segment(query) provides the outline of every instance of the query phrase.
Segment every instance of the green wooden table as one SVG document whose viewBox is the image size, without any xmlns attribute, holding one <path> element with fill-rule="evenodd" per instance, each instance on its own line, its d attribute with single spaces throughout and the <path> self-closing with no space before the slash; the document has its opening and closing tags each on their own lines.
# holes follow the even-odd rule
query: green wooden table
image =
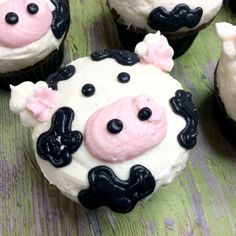
<svg viewBox="0 0 236 236">
<path fill-rule="evenodd" d="M 118 235 L 123 236 L 138 235 L 200 235 L 225 236 L 236 235 L 236 148 L 230 145 L 221 134 L 214 119 L 212 106 L 213 94 L 213 75 L 215 66 L 220 55 L 220 45 L 214 33 L 213 24 L 205 30 L 201 32 L 188 52 L 183 56 L 175 61 L 175 66 L 172 75 L 182 83 L 183 87 L 192 92 L 194 101 L 198 108 L 200 117 L 198 145 L 191 154 L 187 167 L 174 182 L 162 188 L 148 201 L 138 205 L 134 211 L 125 215 L 114 213 L 104 207 L 95 211 L 88 211 L 64 197 L 54 186 L 50 186 L 41 173 L 35 161 L 31 141 L 31 131 L 22 127 L 17 116 L 13 115 L 9 110 L 9 93 L 0 90 L 0 235 L 56 235 L 68 236 L 81 235 Z M 82 56 L 88 55 L 95 49 L 121 47 L 118 39 L 116 30 L 104 0 L 70 0 L 72 21 L 70 32 L 67 39 L 65 63 Z M 235 15 L 225 6 L 214 21 L 226 21 L 236 24 Z"/>
</svg>

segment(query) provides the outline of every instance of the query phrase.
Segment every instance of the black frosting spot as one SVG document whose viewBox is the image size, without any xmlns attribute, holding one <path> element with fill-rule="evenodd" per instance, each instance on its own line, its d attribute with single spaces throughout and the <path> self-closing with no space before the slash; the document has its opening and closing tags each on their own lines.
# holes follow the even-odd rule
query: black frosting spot
<svg viewBox="0 0 236 236">
<path fill-rule="evenodd" d="M 192 148 L 196 145 L 197 139 L 197 134 L 198 116 L 197 111 L 191 99 L 192 95 L 188 92 L 186 92 L 183 90 L 178 90 L 175 95 L 177 95 L 169 100 L 172 107 L 173 111 L 179 115 L 183 116 L 183 117 L 186 121 L 186 126 L 180 133 L 177 138 L 178 138 L 179 144 L 183 147 L 187 149 L 191 149 Z"/>
<path fill-rule="evenodd" d="M 17 24 L 19 20 L 19 18 L 17 14 L 13 12 L 10 12 L 6 14 L 5 19 L 8 24 Z"/>
<path fill-rule="evenodd" d="M 71 131 L 71 127 L 74 116 L 74 112 L 71 108 L 67 107 L 62 107 L 55 112 L 52 118 L 51 126 L 49 131 L 41 134 L 37 140 L 37 151 L 40 157 L 45 160 L 49 161 L 53 166 L 58 168 L 66 166 L 70 164 L 72 160 L 72 154 L 77 151 L 81 144 L 83 140 L 82 134 L 78 131 Z"/>
<path fill-rule="evenodd" d="M 126 72 L 123 72 L 119 73 L 118 77 L 117 77 L 119 82 L 122 83 L 126 83 L 130 81 L 130 75 Z"/>
<path fill-rule="evenodd" d="M 55 9 L 52 13 L 53 17 L 51 28 L 54 35 L 57 39 L 63 38 L 62 37 L 69 27 L 70 23 L 70 14 L 69 1 L 67 0 L 51 0 L 55 7 Z"/>
<path fill-rule="evenodd" d="M 138 114 L 138 118 L 142 121 L 148 120 L 152 115 L 152 110 L 149 108 L 147 107 L 145 107 L 141 109 Z"/>
<path fill-rule="evenodd" d="M 38 5 L 34 3 L 31 3 L 27 5 L 27 10 L 30 14 L 34 14 L 33 15 L 37 13 L 39 9 Z"/>
<path fill-rule="evenodd" d="M 161 7 L 155 8 L 150 14 L 148 20 L 148 24 L 151 28 L 155 30 L 159 30 L 165 32 L 173 32 L 185 26 L 189 28 L 193 28 L 198 25 L 200 21 L 203 14 L 203 9 L 199 7 L 198 7 L 194 9 L 190 9 L 188 5 L 184 4 L 178 4 L 172 11 L 168 12 L 165 8 Z"/>
<path fill-rule="evenodd" d="M 86 208 L 91 209 L 95 209 L 102 206 L 107 206 L 115 212 L 126 213 L 130 212 L 135 206 L 138 201 L 146 197 L 151 194 L 154 190 L 156 185 L 155 180 L 150 171 L 144 167 L 140 165 L 134 165 L 130 170 L 130 177 L 128 180 L 124 181 L 118 178 L 115 174 L 109 167 L 103 166 L 99 166 L 94 168 L 89 171 L 88 176 L 89 183 L 90 185 L 88 189 L 80 191 L 78 195 L 79 200 Z"/>
<path fill-rule="evenodd" d="M 90 84 L 85 84 L 82 88 L 82 93 L 84 96 L 89 97 L 93 95 L 94 95 L 94 94 L 96 90 L 94 85 Z"/>
<path fill-rule="evenodd" d="M 115 59 L 118 63 L 122 65 L 131 66 L 139 62 L 139 58 L 138 55 L 129 51 L 112 49 L 106 49 L 104 50 L 96 51 L 91 54 L 91 59 L 95 61 L 99 61 L 103 60 L 107 58 L 111 58 Z"/>
<path fill-rule="evenodd" d="M 117 119 L 114 119 L 110 120 L 107 124 L 107 129 L 110 133 L 115 134 L 117 134 L 122 131 L 123 127 L 123 124 L 121 120 Z"/>
<path fill-rule="evenodd" d="M 54 89 L 52 90 L 56 90 L 58 89 L 57 85 L 59 81 L 61 81 L 66 80 L 70 78 L 74 75 L 76 70 L 74 66 L 73 65 L 69 65 L 67 66 L 62 68 L 57 72 L 49 76 L 46 81 L 48 85 L 48 87 Z"/>
</svg>

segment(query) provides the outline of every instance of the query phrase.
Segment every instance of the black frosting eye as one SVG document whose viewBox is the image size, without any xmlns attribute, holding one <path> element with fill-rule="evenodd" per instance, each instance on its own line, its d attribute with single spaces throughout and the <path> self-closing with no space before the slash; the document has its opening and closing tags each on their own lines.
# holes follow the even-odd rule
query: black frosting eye
<svg viewBox="0 0 236 236">
<path fill-rule="evenodd" d="M 126 83 L 129 82 L 130 78 L 130 75 L 126 72 L 121 72 L 118 76 L 118 81 L 122 83 Z"/>
<path fill-rule="evenodd" d="M 39 9 L 38 5 L 34 3 L 31 3 L 27 5 L 27 11 L 31 14 L 36 14 L 37 13 Z"/>
<path fill-rule="evenodd" d="M 8 24 L 16 24 L 17 23 L 19 19 L 17 14 L 13 12 L 10 12 L 6 14 L 5 19 Z"/>
<path fill-rule="evenodd" d="M 82 88 L 82 94 L 87 97 L 88 97 L 92 96 L 95 92 L 95 90 L 96 90 L 94 85 L 90 84 L 85 84 Z"/>
<path fill-rule="evenodd" d="M 145 107 L 141 109 L 138 114 L 138 118 L 142 121 L 148 120 L 151 116 L 152 114 L 152 110 L 150 108 L 146 107 Z"/>
<path fill-rule="evenodd" d="M 123 124 L 121 120 L 117 119 L 114 119 L 110 120 L 107 124 L 107 129 L 110 133 L 115 134 L 116 134 L 122 131 L 123 127 Z"/>
</svg>

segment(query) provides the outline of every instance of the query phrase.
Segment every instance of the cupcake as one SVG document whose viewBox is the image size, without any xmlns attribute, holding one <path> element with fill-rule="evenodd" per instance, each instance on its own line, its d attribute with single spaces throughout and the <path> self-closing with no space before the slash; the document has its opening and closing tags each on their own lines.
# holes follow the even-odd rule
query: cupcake
<svg viewBox="0 0 236 236">
<path fill-rule="evenodd" d="M 11 86 L 11 92 L 10 107 L 12 111 L 18 113 L 23 124 L 28 127 L 34 127 L 33 134 L 34 151 L 38 163 L 45 177 L 68 197 L 89 209 L 95 209 L 105 205 L 115 212 L 126 213 L 132 210 L 138 202 L 152 195 L 160 186 L 170 183 L 185 166 L 190 150 L 196 145 L 198 116 L 189 92 L 185 92 L 179 82 L 166 73 L 171 70 L 174 64 L 172 59 L 173 50 L 168 44 L 167 40 L 159 32 L 155 34 L 148 34 L 142 42 L 138 44 L 134 53 L 122 50 L 109 49 L 93 52 L 90 57 L 81 58 L 61 69 L 45 82 L 41 81 L 35 84 L 31 82 L 25 82 L 15 87 Z"/>
<path fill-rule="evenodd" d="M 236 144 L 235 138 L 236 132 L 236 109 L 235 105 L 236 97 L 236 39 L 236 27 L 229 23 L 222 22 L 216 24 L 216 32 L 221 41 L 222 47 L 222 53 L 215 71 L 215 105 L 214 103 L 215 116 L 222 131 L 229 140 L 235 144 Z"/>
<path fill-rule="evenodd" d="M 145 34 L 159 30 L 165 35 L 175 52 L 174 57 L 181 56 L 192 44 L 199 31 L 205 28 L 214 18 L 222 6 L 223 0 L 198 0 L 200 1 L 192 0 L 148 0 L 108 0 L 108 6 L 110 9 L 115 20 L 120 38 L 123 45 L 126 49 L 133 50 L 136 44 L 144 39 Z"/>
<path fill-rule="evenodd" d="M 0 0 L 0 88 L 8 90 L 9 88 L 9 84 L 16 85 L 24 81 L 30 80 L 34 82 L 46 79 L 49 74 L 58 70 L 63 60 L 63 45 L 70 23 L 70 16 L 68 0 Z"/>
</svg>

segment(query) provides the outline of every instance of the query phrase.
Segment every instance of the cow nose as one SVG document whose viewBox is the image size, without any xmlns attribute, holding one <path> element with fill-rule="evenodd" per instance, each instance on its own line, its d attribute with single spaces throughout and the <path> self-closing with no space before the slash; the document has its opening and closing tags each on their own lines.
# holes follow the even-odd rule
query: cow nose
<svg viewBox="0 0 236 236">
<path fill-rule="evenodd" d="M 122 98 L 94 112 L 89 118 L 86 124 L 85 133 L 85 144 L 88 150 L 92 155 L 94 157 L 100 160 L 111 162 L 118 162 L 128 160 L 134 158 L 155 147 L 164 139 L 167 129 L 167 123 L 165 110 L 160 104 L 159 106 L 152 97 L 144 95 L 140 95 L 138 96 L 131 96 Z"/>
<path fill-rule="evenodd" d="M 149 108 L 147 107 L 145 107 L 141 109 L 138 114 L 138 118 L 142 121 L 148 120 L 152 115 L 152 110 Z"/>
<path fill-rule="evenodd" d="M 17 24 L 18 20 L 19 20 L 18 15 L 14 12 L 10 12 L 6 14 L 5 19 L 8 24 Z"/>
<path fill-rule="evenodd" d="M 110 133 L 115 134 L 117 134 L 121 132 L 123 128 L 123 124 L 121 120 L 117 119 L 114 119 L 110 120 L 107 124 L 107 129 Z"/>
</svg>

